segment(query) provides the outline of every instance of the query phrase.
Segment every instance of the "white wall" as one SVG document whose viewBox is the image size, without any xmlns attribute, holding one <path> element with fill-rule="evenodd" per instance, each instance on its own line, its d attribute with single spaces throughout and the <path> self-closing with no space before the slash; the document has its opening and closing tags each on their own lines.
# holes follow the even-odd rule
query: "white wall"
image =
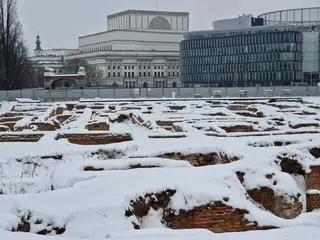
<svg viewBox="0 0 320 240">
<path fill-rule="evenodd" d="M 108 46 L 112 48 L 112 50 L 152 50 L 152 49 L 160 51 L 179 51 L 179 45 L 183 38 L 183 33 L 174 33 L 154 32 L 132 31 L 112 31 L 110 32 L 105 32 L 97 34 L 79 38 L 79 50 L 86 50 L 101 46 Z"/>
<path fill-rule="evenodd" d="M 303 52 L 303 72 L 319 72 L 320 70 L 319 68 L 320 66 L 319 58 L 320 52 L 319 46 L 320 44 L 319 32 L 303 32 L 303 46 L 302 44 Z"/>
<path fill-rule="evenodd" d="M 108 31 L 113 30 L 137 29 L 144 30 L 148 30 L 150 24 L 153 19 L 160 16 L 164 18 L 168 21 L 171 26 L 171 31 L 181 31 L 185 32 L 189 30 L 189 17 L 187 16 L 177 15 L 173 13 L 171 14 L 161 14 L 137 13 L 133 13 L 112 17 L 108 17 Z"/>
<path fill-rule="evenodd" d="M 251 15 L 247 15 L 245 16 L 241 16 L 237 18 L 227 19 L 220 20 L 213 22 L 213 26 L 214 30 L 228 30 L 246 28 L 250 28 L 251 26 L 251 20 L 252 16 Z"/>
</svg>

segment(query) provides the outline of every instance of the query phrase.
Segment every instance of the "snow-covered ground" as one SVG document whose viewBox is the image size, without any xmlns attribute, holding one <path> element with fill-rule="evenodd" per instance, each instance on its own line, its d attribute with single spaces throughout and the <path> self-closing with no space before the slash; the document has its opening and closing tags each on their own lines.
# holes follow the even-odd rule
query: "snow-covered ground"
<svg viewBox="0 0 320 240">
<path fill-rule="evenodd" d="M 48 238 L 36 234 L 44 230 L 48 231 L 48 235 L 53 234 L 60 229 L 64 229 L 62 235 L 49 238 L 53 240 L 92 239 L 140 239 L 144 240 L 209 239 L 227 240 L 240 239 L 320 239 L 320 212 L 304 213 L 294 219 L 284 219 L 277 216 L 248 200 L 247 191 L 261 187 L 269 187 L 277 195 L 287 197 L 289 202 L 292 196 L 297 196 L 305 208 L 305 196 L 306 192 L 304 179 L 284 173 L 276 160 L 284 156 L 294 158 L 302 167 L 305 172 L 310 172 L 309 166 L 320 164 L 320 160 L 310 154 L 309 149 L 320 146 L 320 101 L 316 98 L 307 98 L 302 102 L 256 100 L 249 103 L 234 101 L 212 102 L 208 101 L 136 102 L 119 103 L 115 102 L 101 103 L 87 102 L 43 103 L 28 101 L 21 99 L 17 102 L 2 102 L 0 110 L 0 123 L 1 137 L 19 136 L 38 133 L 43 135 L 38 142 L 12 142 L 4 141 L 0 143 L 0 239 L 11 240 L 21 239 L 34 240 Z M 178 214 L 181 209 L 187 211 L 217 201 L 222 201 L 230 207 L 248 210 L 246 217 L 249 221 L 255 221 L 261 226 L 274 226 L 280 228 L 275 230 L 217 234 L 206 230 L 169 230 L 164 224 L 159 211 L 150 211 L 148 216 L 140 223 L 142 230 L 135 231 L 132 225 L 140 220 L 134 216 L 128 217 L 124 214 L 131 206 L 131 201 L 149 194 L 170 190 L 176 190 L 170 201 L 169 208 Z M 59 139 L 57 135 L 74 134 L 94 134 L 116 135 L 130 134 L 132 141 L 102 145 L 85 145 L 73 144 L 66 138 Z M 170 159 L 169 155 L 174 153 L 186 156 L 194 154 L 215 154 L 228 157 L 234 160 L 227 162 L 219 162 L 200 167 L 194 167 L 192 161 L 187 159 Z M 108 125 L 109 130 L 89 130 L 88 123 L 104 123 Z M 20 225 L 25 222 L 29 223 L 28 233 L 16 233 L 10 231 L 19 229 Z M 245 176 L 242 184 L 235 172 L 244 172 Z M 51 131 L 42 130 L 44 124 L 50 125 Z"/>
</svg>

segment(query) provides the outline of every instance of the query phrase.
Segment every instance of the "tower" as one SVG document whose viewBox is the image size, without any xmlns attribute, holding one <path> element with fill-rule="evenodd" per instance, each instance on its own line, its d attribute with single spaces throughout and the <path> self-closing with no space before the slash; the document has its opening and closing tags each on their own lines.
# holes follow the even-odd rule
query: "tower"
<svg viewBox="0 0 320 240">
<path fill-rule="evenodd" d="M 42 49 L 41 48 L 41 44 L 40 37 L 41 36 L 37 35 L 36 40 L 36 47 L 34 51 L 35 51 L 35 55 L 38 56 L 41 54 Z"/>
</svg>

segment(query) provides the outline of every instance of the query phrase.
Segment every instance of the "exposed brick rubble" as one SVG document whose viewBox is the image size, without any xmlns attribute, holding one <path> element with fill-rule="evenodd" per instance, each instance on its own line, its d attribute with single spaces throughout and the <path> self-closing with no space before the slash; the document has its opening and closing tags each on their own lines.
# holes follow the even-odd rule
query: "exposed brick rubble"
<svg viewBox="0 0 320 240">
<path fill-rule="evenodd" d="M 293 195 L 291 198 L 292 202 L 288 202 L 284 196 L 276 196 L 271 188 L 266 187 L 262 187 L 258 189 L 254 189 L 247 191 L 249 195 L 254 201 L 258 203 L 267 210 L 282 218 L 288 219 L 292 219 L 298 217 L 302 212 L 303 206 L 301 202 L 299 201 L 298 196 L 294 197 Z"/>
<path fill-rule="evenodd" d="M 318 166 L 311 166 L 311 172 L 307 174 L 306 178 L 307 196 L 307 211 L 310 212 L 317 209 L 320 209 L 320 165 L 316 165 Z"/>
<path fill-rule="evenodd" d="M 81 145 L 100 145 L 118 143 L 128 141 L 132 141 L 132 138 L 130 134 L 113 134 L 115 133 L 110 134 L 106 133 L 107 134 L 59 134 L 56 138 L 56 140 L 67 138 L 70 143 Z"/>
<path fill-rule="evenodd" d="M 185 155 L 181 153 L 168 153 L 158 156 L 158 157 L 171 159 L 176 160 L 184 160 L 190 162 L 191 165 L 198 167 L 210 165 L 223 164 L 232 163 L 230 162 L 238 161 L 240 158 L 236 156 L 228 156 L 227 154 L 223 153 L 210 153 L 206 154 L 198 153 Z"/>
<path fill-rule="evenodd" d="M 270 229 L 275 227 L 267 226 L 262 227 L 258 226 L 257 222 L 251 222 L 244 217 L 249 211 L 242 209 L 235 209 L 227 205 L 221 201 L 212 202 L 206 205 L 197 207 L 190 211 L 180 210 L 178 213 L 169 208 L 171 197 L 175 194 L 176 190 L 168 190 L 164 192 L 153 194 L 148 194 L 135 200 L 131 201 L 130 208 L 126 211 L 125 216 L 128 217 L 134 216 L 138 219 L 138 223 L 133 221 L 133 225 L 135 229 L 140 229 L 143 221 L 143 218 L 147 216 L 151 208 L 156 211 L 162 208 L 162 217 L 161 222 L 171 229 L 181 229 L 204 228 L 218 233 L 227 232 L 232 232 L 253 230 Z M 226 197 L 223 201 L 229 201 Z"/>
<path fill-rule="evenodd" d="M 320 147 L 316 147 L 312 148 L 309 150 L 310 154 L 314 156 L 316 158 L 320 158 Z"/>
<path fill-rule="evenodd" d="M 32 228 L 31 225 L 42 225 L 40 226 L 44 228 L 43 229 L 39 231 L 33 233 L 40 235 L 60 235 L 64 233 L 66 229 L 65 226 L 56 226 L 55 227 L 53 223 L 48 223 L 44 224 L 45 220 L 41 218 L 35 218 L 33 217 L 31 212 L 29 212 L 25 214 L 18 214 L 21 215 L 20 217 L 20 222 L 17 227 L 12 229 L 12 232 L 32 232 Z"/>
<path fill-rule="evenodd" d="M 43 134 L 4 134 L 0 135 L 0 142 L 38 142 L 43 136 Z"/>
<path fill-rule="evenodd" d="M 236 126 L 224 127 L 226 126 L 222 127 L 220 127 L 228 133 L 237 132 L 253 132 L 256 130 L 252 127 L 254 126 L 248 125 L 249 126 L 245 125 L 234 125 Z"/>
<path fill-rule="evenodd" d="M 280 166 L 282 171 L 286 173 L 291 174 L 305 175 L 305 171 L 303 168 L 303 167 L 295 158 L 296 155 L 290 156 L 288 155 L 290 154 L 283 153 L 277 157 L 277 159 L 275 162 Z"/>
<path fill-rule="evenodd" d="M 86 125 L 86 129 L 88 129 L 90 131 L 108 131 L 110 127 L 106 122 L 92 122 L 94 123 L 89 123 Z"/>
</svg>

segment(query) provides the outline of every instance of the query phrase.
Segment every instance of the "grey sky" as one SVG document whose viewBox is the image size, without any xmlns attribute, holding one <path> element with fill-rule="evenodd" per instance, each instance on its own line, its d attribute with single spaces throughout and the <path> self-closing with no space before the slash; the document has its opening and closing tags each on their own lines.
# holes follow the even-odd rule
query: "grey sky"
<svg viewBox="0 0 320 240">
<path fill-rule="evenodd" d="M 20 21 L 23 25 L 25 39 L 29 47 L 33 50 L 36 35 L 39 31 L 42 42 L 42 48 L 77 48 L 78 42 L 78 37 L 87 34 L 105 31 L 107 27 L 107 20 L 106 16 L 113 13 L 129 9 L 156 10 L 156 0 L 18 0 L 18 9 Z M 270 11 L 289 8 L 310 7 L 319 6 L 319 0 L 263 0 L 265 1 L 257 0 L 158 0 L 158 10 L 175 11 L 185 11 L 190 13 L 190 29 L 195 30 L 211 28 L 212 21 L 223 18 L 235 17 L 244 13 L 246 14 L 251 13 L 255 15 Z"/>
</svg>

